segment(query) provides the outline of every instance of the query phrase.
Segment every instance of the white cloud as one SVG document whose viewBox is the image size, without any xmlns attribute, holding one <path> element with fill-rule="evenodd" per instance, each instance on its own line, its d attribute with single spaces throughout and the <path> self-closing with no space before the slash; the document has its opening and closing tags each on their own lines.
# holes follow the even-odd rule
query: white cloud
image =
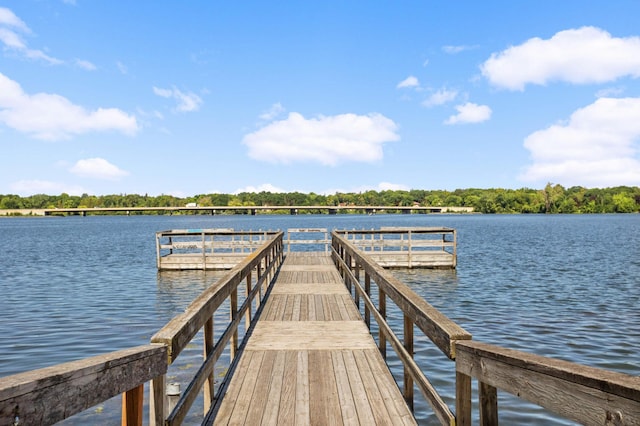
<svg viewBox="0 0 640 426">
<path fill-rule="evenodd" d="M 81 159 L 73 166 L 68 170 L 72 173 L 82 177 L 87 177 L 97 179 L 112 180 L 116 180 L 128 175 L 129 173 L 108 162 L 107 160 L 100 158 Z"/>
<path fill-rule="evenodd" d="M 23 133 L 27 133 L 38 139 L 52 140 L 65 139 L 69 138 L 73 135 L 99 131 L 115 130 L 130 135 L 136 134 L 138 128 L 136 118 L 118 109 L 112 108 L 99 108 L 94 111 L 88 111 L 57 94 L 39 93 L 31 95 L 24 92 L 19 84 L 0 73 L 0 123 Z"/>
<path fill-rule="evenodd" d="M 199 96 L 191 92 L 185 93 L 174 87 L 171 89 L 156 88 L 154 85 L 153 90 L 156 95 L 166 98 L 172 98 L 177 101 L 176 111 L 181 112 L 190 112 L 198 110 L 203 102 Z"/>
<path fill-rule="evenodd" d="M 64 61 L 52 57 L 40 50 L 30 49 L 27 44 L 22 38 L 19 33 L 26 34 L 31 34 L 30 28 L 8 8 L 0 7 L 0 43 L 4 44 L 5 50 L 17 52 L 27 58 L 35 60 L 42 60 L 52 65 L 62 64 Z"/>
<path fill-rule="evenodd" d="M 75 65 L 81 68 L 89 71 L 93 71 L 97 69 L 97 68 L 94 64 L 89 61 L 85 60 L 77 59 L 75 61 Z"/>
<path fill-rule="evenodd" d="M 41 194 L 58 195 L 62 193 L 79 196 L 84 193 L 88 193 L 89 191 L 82 187 L 77 185 L 69 185 L 61 183 L 41 180 L 22 180 L 9 184 L 12 191 L 21 196 L 28 196 L 36 194 Z"/>
<path fill-rule="evenodd" d="M 447 45 L 442 47 L 442 49 L 445 53 L 452 54 L 456 54 L 464 51 L 473 49 L 475 48 L 474 46 L 460 45 Z"/>
<path fill-rule="evenodd" d="M 640 77 L 640 37 L 617 38 L 601 29 L 590 26 L 558 32 L 552 38 L 545 40 L 535 37 L 518 46 L 513 46 L 499 53 L 494 53 L 481 67 L 482 74 L 495 86 L 513 90 L 523 90 L 526 84 L 544 85 L 551 81 L 563 81 L 576 84 L 599 83 L 609 82 L 625 76 Z"/>
<path fill-rule="evenodd" d="M 0 7 L 0 25 L 11 27 L 15 28 L 25 33 L 30 33 L 31 31 L 26 24 L 9 9 L 4 7 Z"/>
<path fill-rule="evenodd" d="M 394 190 L 410 190 L 409 186 L 402 184 L 397 184 L 386 182 L 380 182 L 379 184 L 371 186 L 372 185 L 366 185 L 355 187 L 348 189 L 343 188 L 335 189 L 327 189 L 319 192 L 319 194 L 324 195 L 333 195 L 337 193 L 357 193 L 366 192 L 371 190 L 381 192 L 379 191 Z"/>
<path fill-rule="evenodd" d="M 126 75 L 128 72 L 128 68 L 122 62 L 118 61 L 117 60 L 116 65 L 121 74 Z"/>
<path fill-rule="evenodd" d="M 624 93 L 625 91 L 626 90 L 622 87 L 608 87 L 610 88 L 605 88 L 600 90 L 596 92 L 595 96 L 598 98 L 605 97 L 618 97 Z"/>
<path fill-rule="evenodd" d="M 264 112 L 259 116 L 260 120 L 265 121 L 271 121 L 279 116 L 284 112 L 285 112 L 285 108 L 280 104 L 282 103 L 274 103 L 268 110 Z"/>
<path fill-rule="evenodd" d="M 492 112 L 491 108 L 485 105 L 480 105 L 470 102 L 466 103 L 455 107 L 458 112 L 458 114 L 450 116 L 444 123 L 448 125 L 470 123 L 478 123 L 486 121 L 490 119 Z"/>
<path fill-rule="evenodd" d="M 418 79 L 414 76 L 410 76 L 405 79 L 399 83 L 398 83 L 396 87 L 399 88 L 412 88 L 419 87 L 419 83 Z"/>
<path fill-rule="evenodd" d="M 640 185 L 640 160 L 638 156 L 640 135 L 640 98 L 601 98 L 591 104 L 574 112 L 567 123 L 557 124 L 531 134 L 524 140 L 524 146 L 530 151 L 533 162 L 520 177 L 523 181 L 537 181 L 542 183 L 550 181 L 560 182 L 566 185 L 577 185 L 603 187 L 621 185 Z"/>
<path fill-rule="evenodd" d="M 400 140 L 397 134 L 397 125 L 391 120 L 380 114 L 375 113 L 367 115 L 345 114 L 307 119 L 298 113 L 291 112 L 285 120 L 273 122 L 255 132 L 245 135 L 242 142 L 249 147 L 249 156 L 254 159 L 274 163 L 288 163 L 304 161 L 333 166 L 348 161 L 371 162 L 381 160 L 383 156 L 382 145 L 387 142 Z"/>
<path fill-rule="evenodd" d="M 270 192 L 273 193 L 282 193 L 289 192 L 281 188 L 275 186 L 269 183 L 265 183 L 258 186 L 257 187 L 253 186 L 249 186 L 242 188 L 240 188 L 233 192 L 233 194 L 237 194 L 245 192 L 250 193 Z"/>
<path fill-rule="evenodd" d="M 422 103 L 423 106 L 429 107 L 441 105 L 454 101 L 458 95 L 458 91 L 454 90 L 450 90 L 443 88 L 432 94 L 425 100 Z"/>
<path fill-rule="evenodd" d="M 379 191 L 392 190 L 407 190 L 411 189 L 407 186 L 402 184 L 397 184 L 386 182 L 382 182 L 378 184 L 379 185 L 375 189 Z"/>
</svg>

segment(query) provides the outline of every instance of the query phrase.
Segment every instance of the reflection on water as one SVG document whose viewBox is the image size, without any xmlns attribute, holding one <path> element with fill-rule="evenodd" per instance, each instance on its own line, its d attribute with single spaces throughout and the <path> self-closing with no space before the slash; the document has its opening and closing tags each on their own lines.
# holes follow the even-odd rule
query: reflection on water
<svg viewBox="0 0 640 426">
<path fill-rule="evenodd" d="M 0 289 L 3 299 L 3 313 L 0 322 L 0 376 L 143 344 L 169 320 L 181 312 L 201 292 L 216 281 L 220 273 L 195 271 L 158 273 L 155 264 L 155 234 L 157 230 L 199 228 L 272 229 L 303 228 L 368 229 L 386 226 L 447 226 L 458 230 L 458 271 L 392 271 L 402 281 L 473 335 L 477 340 L 640 376 L 640 273 L 640 215 L 528 216 L 452 215 L 298 216 L 165 216 L 34 218 L 3 218 L 0 223 L 3 253 L 0 257 Z M 453 408 L 453 364 L 416 331 L 416 359 L 448 403 Z M 541 409 L 499 392 L 500 417 L 503 424 L 571 424 L 548 416 Z M 170 371 L 170 379 L 185 385 L 192 368 L 202 360 L 202 336 L 197 336 Z M 117 398 L 73 419 L 72 424 L 112 424 L 118 422 L 119 402 Z M 416 414 L 421 424 L 437 424 L 429 408 L 416 397 Z M 390 320 L 397 331 L 402 329 L 402 315 L 390 308 Z M 215 323 L 217 336 L 228 314 L 228 306 L 223 306 Z M 390 358 L 395 371 L 401 368 L 396 359 Z M 215 375 L 223 374 L 224 361 Z M 200 413 L 201 406 L 191 411 Z"/>
</svg>

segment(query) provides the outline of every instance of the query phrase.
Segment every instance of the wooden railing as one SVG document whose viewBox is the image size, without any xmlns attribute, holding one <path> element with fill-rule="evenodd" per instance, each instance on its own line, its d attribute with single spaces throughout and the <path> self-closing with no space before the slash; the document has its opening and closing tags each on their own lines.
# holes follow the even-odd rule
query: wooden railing
<svg viewBox="0 0 640 426">
<path fill-rule="evenodd" d="M 469 381 L 473 378 L 478 379 L 479 409 L 480 425 L 498 425 L 497 389 L 503 390 L 541 406 L 571 420 L 587 425 L 640 425 L 640 377 L 627 375 L 500 347 L 479 342 L 456 342 L 456 370 L 458 378 Z M 465 408 L 460 424 L 471 424 L 471 406 Z"/>
<path fill-rule="evenodd" d="M 278 231 L 245 231 L 229 229 L 176 229 L 156 232 L 156 260 L 158 269 L 229 269 L 249 254 L 261 247 L 265 242 L 276 235 Z"/>
<path fill-rule="evenodd" d="M 440 268 L 455 269 L 457 265 L 457 241 L 456 230 L 451 228 L 431 227 L 414 228 L 392 227 L 384 227 L 379 229 L 363 230 L 343 230 L 337 232 L 351 242 L 356 248 L 367 253 L 379 265 L 386 268 Z"/>
<path fill-rule="evenodd" d="M 289 228 L 287 231 L 286 243 L 287 253 L 291 253 L 291 246 L 302 245 L 313 249 L 323 247 L 325 252 L 328 253 L 330 241 L 328 230 L 325 228 Z M 321 251 L 319 250 L 311 250 L 314 251 Z"/>
<path fill-rule="evenodd" d="M 206 414 L 216 401 L 214 390 L 214 366 L 226 347 L 230 345 L 232 364 L 241 344 L 238 331 L 240 323 L 245 320 L 245 331 L 255 320 L 255 316 L 283 258 L 283 232 L 277 232 L 272 239 L 264 241 L 262 247 L 251 254 L 193 301 L 183 314 L 177 316 L 151 338 L 152 344 L 114 352 L 54 366 L 0 378 L 0 425 L 54 424 L 122 393 L 122 425 L 141 425 L 143 417 L 144 384 L 150 381 L 149 404 L 151 425 L 180 425 L 199 392 L 204 388 Z M 166 379 L 168 368 L 202 328 L 204 332 L 204 361 L 171 412 L 167 412 Z M 225 332 L 214 342 L 213 329 L 213 315 L 225 301 L 229 301 L 230 317 Z M 217 391 L 222 392 L 228 382 L 228 375 Z M 244 294 L 239 294 L 242 283 L 246 284 Z"/>
<path fill-rule="evenodd" d="M 0 425 L 49 425 L 70 417 L 117 395 L 123 394 L 122 413 L 122 425 L 142 425 L 144 383 L 163 377 L 167 370 L 167 348 L 163 345 L 145 345 L 22 373 L 0 379 Z"/>
<path fill-rule="evenodd" d="M 218 389 L 218 394 L 222 394 L 226 388 L 229 375 L 234 371 L 235 358 L 240 345 L 238 330 L 241 321 L 245 320 L 245 331 L 255 321 L 254 302 L 256 311 L 260 308 L 267 289 L 271 284 L 277 270 L 283 259 L 283 232 L 278 232 L 274 237 L 240 263 L 222 278 L 196 298 L 183 313 L 175 317 L 151 338 L 152 343 L 162 343 L 168 347 L 168 364 L 173 363 L 182 351 L 192 340 L 200 330 L 204 330 L 204 360 L 172 411 L 164 416 L 164 391 L 166 384 L 165 375 L 153 380 L 153 388 L 158 397 L 153 396 L 156 402 L 153 415 L 156 420 L 156 424 L 177 425 L 181 424 L 199 393 L 204 389 L 204 410 L 206 415 L 219 401 L 214 392 L 214 367 L 226 347 L 230 345 L 231 365 L 224 380 Z M 230 317 L 225 331 L 215 341 L 213 333 L 213 317 L 216 311 L 227 299 L 229 301 Z M 241 297 L 245 300 L 239 305 L 239 287 L 246 282 L 245 293 Z"/>
<path fill-rule="evenodd" d="M 364 252 L 338 232 L 332 234 L 332 256 L 354 298 L 355 302 L 360 310 L 360 299 L 364 299 L 364 319 L 369 327 L 372 315 L 377 322 L 379 331 L 378 340 L 380 352 L 385 356 L 387 343 L 391 344 L 404 366 L 403 392 L 408 404 L 412 406 L 414 384 L 418 387 L 440 421 L 444 425 L 472 426 L 472 378 L 478 379 L 479 425 L 498 425 L 497 389 L 502 390 L 552 411 L 561 416 L 586 425 L 640 425 L 640 377 L 618 373 L 505 348 L 471 340 L 471 336 L 379 266 L 368 253 Z M 455 415 L 443 401 L 412 358 L 414 325 L 418 327 L 442 352 L 455 362 Z M 387 299 L 392 300 L 404 314 L 403 341 L 397 337 L 386 322 Z M 378 286 L 378 307 L 372 301 L 372 283 Z"/>
<path fill-rule="evenodd" d="M 350 241 L 335 230 L 332 234 L 332 257 L 357 305 L 360 310 L 360 299 L 364 300 L 364 320 L 371 329 L 371 315 L 376 320 L 379 332 L 378 337 L 379 350 L 386 359 L 387 341 L 391 346 L 404 366 L 403 393 L 408 405 L 413 408 L 414 384 L 416 385 L 442 424 L 456 425 L 455 415 L 443 400 L 413 359 L 414 326 L 421 330 L 450 360 L 455 359 L 455 341 L 471 339 L 471 335 L 436 309 L 373 261 L 368 254 L 360 250 Z M 387 299 L 393 302 L 403 312 L 404 318 L 403 340 L 399 339 L 386 321 L 387 307 Z M 378 307 L 372 302 L 372 283 L 377 286 Z M 361 273 L 364 273 L 364 284 L 360 283 Z M 470 382 L 461 384 L 470 387 Z M 466 389 L 459 391 L 467 393 Z"/>
</svg>

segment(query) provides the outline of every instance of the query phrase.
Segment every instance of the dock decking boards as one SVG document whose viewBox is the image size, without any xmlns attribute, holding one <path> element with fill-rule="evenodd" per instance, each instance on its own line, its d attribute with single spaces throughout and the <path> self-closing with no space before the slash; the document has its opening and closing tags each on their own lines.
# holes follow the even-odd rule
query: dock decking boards
<svg viewBox="0 0 640 426">
<path fill-rule="evenodd" d="M 215 424 L 308 425 L 319 424 L 417 424 L 399 390 L 329 256 L 323 253 L 290 253 L 286 258 L 259 320 L 246 346 L 214 421 Z"/>
</svg>

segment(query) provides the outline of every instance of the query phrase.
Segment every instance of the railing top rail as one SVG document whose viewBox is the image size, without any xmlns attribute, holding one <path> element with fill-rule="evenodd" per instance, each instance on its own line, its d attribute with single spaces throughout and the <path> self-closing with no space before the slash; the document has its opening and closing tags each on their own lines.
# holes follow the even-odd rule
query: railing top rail
<svg viewBox="0 0 640 426">
<path fill-rule="evenodd" d="M 22 373 L 0 378 L 0 424 L 14 424 L 17 418 L 20 424 L 51 424 L 62 420 L 166 373 L 167 369 L 166 347 L 162 345 L 143 345 Z M 55 403 L 43 403 L 43 401 L 55 401 Z"/>
<path fill-rule="evenodd" d="M 459 354 L 463 352 L 486 359 L 492 359 L 512 366 L 570 382 L 632 400 L 640 403 L 640 377 L 601 369 L 566 361 L 506 348 L 477 341 L 461 341 L 456 343 Z"/>
<path fill-rule="evenodd" d="M 409 232 L 417 234 L 421 233 L 425 234 L 434 233 L 432 234 L 454 233 L 455 229 L 451 228 L 435 227 L 382 227 L 378 229 L 371 229 L 335 230 L 335 232 L 342 235 L 343 234 L 405 234 Z"/>
<path fill-rule="evenodd" d="M 183 313 L 176 316 L 151 338 L 152 343 L 162 343 L 168 346 L 170 363 L 174 361 L 179 354 L 223 302 L 240 283 L 257 266 L 273 247 L 282 243 L 283 232 L 276 233 L 274 238 L 265 242 L 259 249 L 249 255 L 214 284 L 201 293 L 186 309 Z"/>
<path fill-rule="evenodd" d="M 423 299 L 406 285 L 378 265 L 370 256 L 356 248 L 351 242 L 335 231 L 331 234 L 333 239 L 343 246 L 348 253 L 370 276 L 376 283 L 417 326 L 428 336 L 441 351 L 451 359 L 455 359 L 455 340 L 470 340 L 472 335 Z"/>
<path fill-rule="evenodd" d="M 208 235 L 274 235 L 281 231 L 273 230 L 235 230 L 231 228 L 217 228 L 213 229 L 181 229 L 158 231 L 155 235 L 162 236 L 178 236 L 199 235 L 203 234 Z"/>
</svg>

